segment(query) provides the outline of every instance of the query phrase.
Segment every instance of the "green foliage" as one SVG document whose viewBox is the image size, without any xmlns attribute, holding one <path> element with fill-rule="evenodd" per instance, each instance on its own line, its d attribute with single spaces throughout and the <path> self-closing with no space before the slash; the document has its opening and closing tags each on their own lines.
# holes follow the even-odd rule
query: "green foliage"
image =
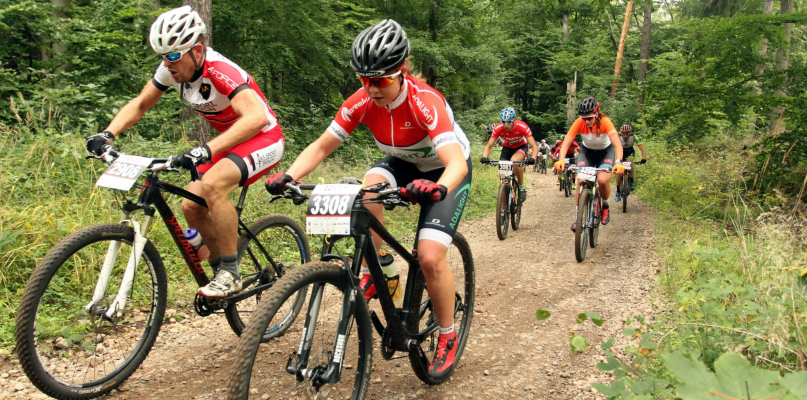
<svg viewBox="0 0 807 400">
<path fill-rule="evenodd" d="M 585 353 L 590 346 L 588 339 L 584 336 L 579 334 L 574 334 L 570 339 L 569 345 L 570 349 L 573 354 L 581 353 Z"/>
</svg>

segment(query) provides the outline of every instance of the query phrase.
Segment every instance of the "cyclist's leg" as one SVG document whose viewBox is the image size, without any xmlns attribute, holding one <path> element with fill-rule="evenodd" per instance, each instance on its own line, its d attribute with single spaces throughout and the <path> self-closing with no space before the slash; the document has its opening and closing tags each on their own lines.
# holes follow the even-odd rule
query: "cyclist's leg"
<svg viewBox="0 0 807 400">
<path fill-rule="evenodd" d="M 509 159 L 512 161 L 522 161 L 526 159 L 526 151 L 523 146 L 517 149 L 512 155 Z M 517 181 L 519 185 L 525 185 L 524 178 L 524 168 L 520 166 L 514 166 L 514 170 Z"/>
<path fill-rule="evenodd" d="M 603 207 L 605 207 L 610 196 L 610 182 L 612 173 L 600 173 L 598 177 L 599 195 L 604 202 Z M 609 167 L 613 167 L 614 163 L 615 153 L 613 146 L 607 148 L 597 152 L 601 153 L 601 158 L 597 157 L 602 160 L 594 165 L 599 168 Z M 594 162 L 598 160 L 590 160 Z"/>
</svg>

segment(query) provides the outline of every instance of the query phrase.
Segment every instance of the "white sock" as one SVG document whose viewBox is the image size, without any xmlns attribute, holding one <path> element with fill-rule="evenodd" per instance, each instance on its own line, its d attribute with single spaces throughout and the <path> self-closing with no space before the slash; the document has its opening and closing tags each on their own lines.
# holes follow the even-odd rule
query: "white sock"
<svg viewBox="0 0 807 400">
<path fill-rule="evenodd" d="M 453 324 L 448 328 L 439 327 L 440 335 L 447 335 L 453 333 L 455 329 L 454 326 L 454 324 Z"/>
</svg>

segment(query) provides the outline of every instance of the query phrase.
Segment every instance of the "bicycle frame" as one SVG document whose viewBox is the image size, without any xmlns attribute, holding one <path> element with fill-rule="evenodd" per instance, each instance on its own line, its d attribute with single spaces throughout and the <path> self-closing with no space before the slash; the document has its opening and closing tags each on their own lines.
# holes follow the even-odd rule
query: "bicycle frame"
<svg viewBox="0 0 807 400">
<path fill-rule="evenodd" d="M 411 295 L 420 269 L 417 257 L 417 233 L 415 239 L 415 247 L 411 253 L 397 241 L 358 199 L 352 205 L 350 235 L 326 236 L 320 261 L 338 260 L 347 261 L 343 256 L 332 253 L 335 242 L 344 238 L 353 237 L 355 244 L 355 251 L 352 265 L 344 270 L 345 277 L 344 281 L 348 283 L 343 300 L 331 362 L 324 371 L 307 369 L 308 360 L 315 331 L 324 284 L 316 283 L 313 288 L 299 349 L 295 360 L 293 353 L 287 364 L 286 371 L 301 380 L 309 374 L 314 374 L 310 378 L 313 385 L 318 387 L 326 383 L 337 383 L 341 377 L 345 343 L 350 332 L 356 307 L 356 296 L 363 296 L 362 292 L 358 290 L 358 283 L 362 265 L 362 259 L 365 259 L 374 282 L 386 282 L 370 231 L 377 233 L 384 242 L 407 262 L 409 266 L 402 308 L 397 308 L 388 290 L 376 291 L 387 324 L 385 328 L 374 312 L 370 313 L 373 324 L 380 335 L 388 334 L 391 340 L 391 348 L 397 351 L 419 351 L 422 362 L 429 363 L 419 345 L 432 333 L 438 329 L 437 322 L 418 333 L 409 332 L 406 326 L 410 316 L 408 310 L 412 301 Z M 314 185 L 300 185 L 301 189 L 313 189 Z"/>
<path fill-rule="evenodd" d="M 171 193 L 192 201 L 204 207 L 208 206 L 203 198 L 172 184 L 160 181 L 158 174 L 159 168 L 149 172 L 137 201 L 133 202 L 127 199 L 122 208 L 121 223 L 127 223 L 133 226 L 135 234 L 134 244 L 116 298 L 104 314 L 109 319 L 120 315 L 125 308 L 136 270 L 146 243 L 148 239 L 146 235 L 151 225 L 156 210 L 162 218 L 196 282 L 201 287 L 207 285 L 210 280 L 192 246 L 184 236 L 184 232 L 161 192 Z M 90 313 L 103 298 L 121 243 L 117 241 L 111 241 L 91 301 L 83 307 Z M 243 230 L 250 235 L 251 239 L 255 239 L 254 235 L 240 219 L 248 187 L 243 187 L 236 209 L 239 220 L 239 236 Z M 227 299 L 232 302 L 237 302 L 253 295 L 255 292 L 264 290 L 270 285 L 260 285 L 250 290 L 240 293 Z M 280 270 L 258 240 L 254 240 L 264 254 L 280 277 Z M 138 210 L 143 210 L 145 216 L 143 222 L 139 224 L 130 217 L 131 213 Z M 255 281 L 249 280 L 244 285 L 250 284 Z"/>
</svg>

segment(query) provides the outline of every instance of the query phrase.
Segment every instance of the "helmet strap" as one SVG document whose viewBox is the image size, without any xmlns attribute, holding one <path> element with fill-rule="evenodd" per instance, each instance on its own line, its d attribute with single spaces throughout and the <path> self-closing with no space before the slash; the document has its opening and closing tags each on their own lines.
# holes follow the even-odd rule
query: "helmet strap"
<svg viewBox="0 0 807 400">
<path fill-rule="evenodd" d="M 203 49 L 202 54 L 198 62 L 194 55 L 192 50 L 188 52 L 190 55 L 192 60 L 193 60 L 195 68 L 194 72 L 194 76 L 196 76 L 202 69 L 203 68 L 206 57 L 206 50 L 203 46 Z M 200 44 L 202 43 L 198 43 L 196 44 Z M 196 45 L 195 43 L 194 48 Z"/>
</svg>

